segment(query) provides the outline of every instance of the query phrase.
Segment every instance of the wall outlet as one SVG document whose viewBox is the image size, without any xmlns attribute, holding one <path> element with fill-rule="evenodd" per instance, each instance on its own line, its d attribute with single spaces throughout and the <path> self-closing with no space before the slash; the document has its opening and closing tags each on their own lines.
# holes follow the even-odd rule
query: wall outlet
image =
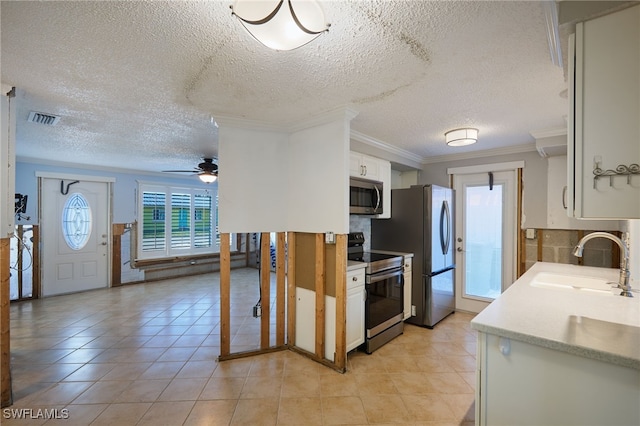
<svg viewBox="0 0 640 426">
<path fill-rule="evenodd" d="M 328 244 L 335 244 L 335 234 L 332 232 L 326 232 L 325 235 L 325 243 Z"/>
<path fill-rule="evenodd" d="M 253 317 L 257 318 L 261 316 L 261 306 L 259 305 L 255 305 L 253 308 Z"/>
<path fill-rule="evenodd" d="M 531 228 L 527 229 L 526 230 L 526 238 L 529 239 L 535 239 L 536 237 L 536 230 Z"/>
<path fill-rule="evenodd" d="M 413 305 L 411 307 L 411 316 L 416 316 L 416 307 L 417 306 Z"/>
</svg>

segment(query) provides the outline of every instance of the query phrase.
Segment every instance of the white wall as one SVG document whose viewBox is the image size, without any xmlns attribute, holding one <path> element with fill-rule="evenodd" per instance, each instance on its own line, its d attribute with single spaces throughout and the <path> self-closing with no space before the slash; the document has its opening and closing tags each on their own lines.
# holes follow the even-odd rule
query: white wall
<svg viewBox="0 0 640 426">
<path fill-rule="evenodd" d="M 287 219 L 284 213 L 287 203 L 288 183 L 287 178 L 289 138 L 286 133 L 272 132 L 235 127 L 219 123 L 219 180 L 219 225 L 221 232 L 278 232 L 287 231 Z"/>
<path fill-rule="evenodd" d="M 547 224 L 547 160 L 539 155 L 537 151 L 522 153 L 449 161 L 425 165 L 420 176 L 420 184 L 435 184 L 450 187 L 449 177 L 446 172 L 448 168 L 507 162 L 522 160 L 526 163 L 523 170 L 523 228 L 546 228 Z"/>
<path fill-rule="evenodd" d="M 291 135 L 289 147 L 289 174 L 288 225 L 290 231 L 311 232 L 333 232 L 337 234 L 349 233 L 348 191 L 349 179 L 348 165 L 349 157 L 349 123 L 341 119 L 330 123 L 301 130 Z"/>
<path fill-rule="evenodd" d="M 174 177 L 170 175 L 143 174 L 132 171 L 128 173 L 124 171 L 115 171 L 105 168 L 95 169 L 80 165 L 74 167 L 51 164 L 40 164 L 18 161 L 16 165 L 16 185 L 15 192 L 28 195 L 27 211 L 26 215 L 30 216 L 30 220 L 22 220 L 16 224 L 38 224 L 38 192 L 36 171 L 61 173 L 77 175 L 102 176 L 116 178 L 113 187 L 113 223 L 133 223 L 136 219 L 136 192 L 138 180 L 149 182 L 155 182 L 174 186 L 185 185 L 210 189 L 215 192 L 218 184 L 205 184 L 199 181 L 196 176 Z"/>
<path fill-rule="evenodd" d="M 287 231 L 321 233 L 329 231 L 340 234 L 349 233 L 348 188 L 349 135 L 351 116 L 346 112 L 342 112 L 306 126 L 301 124 L 298 129 L 289 133 L 243 127 L 231 121 L 219 120 L 219 224 L 221 232 L 269 232 Z"/>
<path fill-rule="evenodd" d="M 10 89 L 3 84 L 0 99 L 0 201 L 0 238 L 4 238 L 9 235 L 13 234 L 14 227 L 15 159 L 15 126 L 16 122 L 15 113 L 15 108 L 11 103 L 10 98 L 5 94 L 5 90 Z"/>
</svg>

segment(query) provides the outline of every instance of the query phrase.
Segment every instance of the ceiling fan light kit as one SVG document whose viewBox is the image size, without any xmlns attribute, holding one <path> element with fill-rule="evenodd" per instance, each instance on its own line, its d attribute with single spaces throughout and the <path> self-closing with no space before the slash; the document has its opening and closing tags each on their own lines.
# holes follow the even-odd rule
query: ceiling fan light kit
<svg viewBox="0 0 640 426">
<path fill-rule="evenodd" d="M 477 142 L 478 136 L 478 129 L 472 128 L 458 128 L 460 129 L 455 129 L 445 132 L 445 140 L 448 146 L 454 146 L 454 147 L 471 145 Z"/>
<path fill-rule="evenodd" d="M 217 179 L 217 174 L 213 172 L 202 172 L 198 174 L 198 178 L 203 182 L 208 184 L 211 183 L 215 182 Z"/>
<path fill-rule="evenodd" d="M 231 7 L 232 13 L 252 36 L 262 44 L 274 50 L 285 51 L 296 49 L 312 41 L 320 35 L 328 31 L 330 25 L 325 22 L 324 13 L 319 3 L 315 0 L 236 0 Z"/>
<path fill-rule="evenodd" d="M 196 174 L 201 181 L 205 183 L 212 183 L 216 181 L 218 176 L 218 165 L 213 162 L 214 158 L 203 158 L 203 162 L 199 163 L 197 167 L 192 170 L 165 170 L 162 172 L 179 173 L 189 173 Z"/>
</svg>

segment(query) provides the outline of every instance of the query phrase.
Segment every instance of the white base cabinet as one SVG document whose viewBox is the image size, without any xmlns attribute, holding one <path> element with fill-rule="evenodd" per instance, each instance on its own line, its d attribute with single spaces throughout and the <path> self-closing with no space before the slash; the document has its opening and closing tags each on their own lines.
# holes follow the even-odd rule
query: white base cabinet
<svg viewBox="0 0 640 426">
<path fill-rule="evenodd" d="M 640 425 L 640 370 L 629 368 L 542 347 L 490 334 L 479 332 L 477 351 L 476 416 L 477 425 L 596 425 Z"/>
<path fill-rule="evenodd" d="M 412 291 L 412 257 L 405 257 L 403 267 L 403 274 L 404 284 L 403 289 L 404 293 L 403 302 L 404 305 L 403 312 L 404 313 L 403 320 L 405 320 L 412 316 L 412 301 L 411 297 Z"/>
<path fill-rule="evenodd" d="M 365 281 L 365 270 L 363 268 L 347 272 L 347 281 L 346 285 L 347 289 L 346 312 L 346 348 L 347 352 L 351 351 L 365 342 L 365 302 L 366 298 Z"/>
</svg>

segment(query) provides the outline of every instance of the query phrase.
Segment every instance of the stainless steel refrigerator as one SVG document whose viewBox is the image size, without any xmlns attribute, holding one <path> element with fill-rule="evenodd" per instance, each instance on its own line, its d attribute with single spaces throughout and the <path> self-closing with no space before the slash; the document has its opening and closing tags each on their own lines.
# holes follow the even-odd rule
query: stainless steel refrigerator
<svg viewBox="0 0 640 426">
<path fill-rule="evenodd" d="M 371 223 L 371 249 L 414 253 L 412 269 L 411 316 L 406 321 L 410 323 L 431 328 L 446 316 L 454 312 L 455 306 L 454 278 L 455 268 L 453 250 L 454 198 L 452 189 L 433 185 L 418 185 L 405 189 L 393 189 L 391 196 L 391 219 L 374 219 Z"/>
</svg>

